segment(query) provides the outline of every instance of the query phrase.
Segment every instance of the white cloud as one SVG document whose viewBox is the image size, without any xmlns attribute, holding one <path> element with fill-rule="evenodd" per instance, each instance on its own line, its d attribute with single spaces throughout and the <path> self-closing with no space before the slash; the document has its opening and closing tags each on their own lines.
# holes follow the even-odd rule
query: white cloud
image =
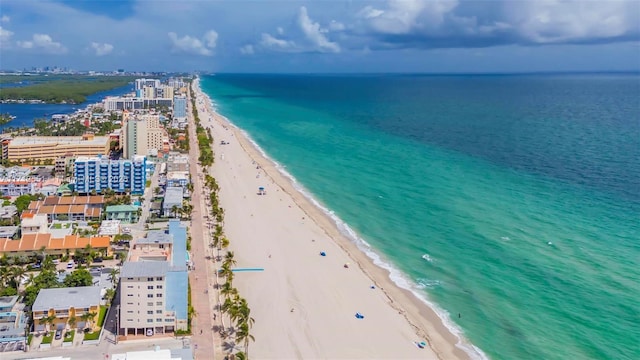
<svg viewBox="0 0 640 360">
<path fill-rule="evenodd" d="M 542 1 L 520 3 L 519 6 L 506 2 L 504 8 L 507 15 L 507 22 L 514 24 L 518 33 L 524 38 L 534 43 L 555 43 L 577 41 L 592 39 L 603 39 L 622 36 L 630 32 L 638 33 L 640 16 L 640 8 L 637 3 L 619 1 L 599 2 L 540 0 Z"/>
<path fill-rule="evenodd" d="M 0 48 L 6 48 L 10 46 L 10 40 L 14 33 L 6 29 L 3 29 L 1 25 L 0 28 Z"/>
<path fill-rule="evenodd" d="M 173 32 L 169 32 L 168 35 L 172 44 L 172 51 L 175 53 L 184 53 L 207 56 L 213 55 L 213 50 L 216 46 L 218 35 L 213 29 L 206 32 L 201 40 L 197 38 L 186 35 L 181 38 L 179 38 L 177 34 Z"/>
<path fill-rule="evenodd" d="M 206 43 L 207 47 L 212 49 L 216 47 L 216 43 L 218 38 L 218 34 L 215 30 L 210 30 L 204 35 L 203 39 Z"/>
<path fill-rule="evenodd" d="M 435 1 L 419 0 L 389 0 L 386 9 L 378 9 L 368 6 L 359 11 L 357 15 L 367 20 L 371 28 L 377 32 L 387 34 L 405 34 L 410 32 L 417 27 L 435 28 L 442 24 L 444 20 L 444 15 L 453 10 L 458 4 L 458 0 L 439 0 Z"/>
<path fill-rule="evenodd" d="M 243 46 L 240 48 L 240 52 L 241 54 L 250 55 L 254 54 L 255 51 L 253 45 L 249 44 L 244 46 Z"/>
<path fill-rule="evenodd" d="M 67 53 L 67 48 L 59 42 L 55 42 L 49 35 L 45 34 L 35 34 L 32 36 L 32 40 L 24 41 L 18 41 L 17 43 L 19 47 L 26 49 L 32 49 L 41 50 L 45 53 L 50 54 L 63 54 Z"/>
<path fill-rule="evenodd" d="M 329 25 L 329 30 L 332 31 L 342 31 L 346 28 L 344 24 L 336 21 L 334 20 L 332 20 Z"/>
<path fill-rule="evenodd" d="M 284 29 L 281 27 L 277 27 L 277 29 L 276 29 L 278 34 L 281 35 L 285 34 L 284 33 Z"/>
<path fill-rule="evenodd" d="M 276 50 L 292 51 L 297 49 L 295 42 L 287 40 L 279 39 L 267 33 L 262 33 L 260 44 L 264 47 Z"/>
<path fill-rule="evenodd" d="M 0 22 L 2 23 L 6 23 L 10 22 L 10 17 L 6 15 L 2 15 L 4 16 L 0 17 Z"/>
<path fill-rule="evenodd" d="M 322 52 L 329 52 L 336 53 L 340 52 L 340 46 L 335 42 L 330 42 L 323 33 L 326 32 L 326 29 L 321 28 L 319 24 L 311 20 L 308 14 L 306 7 L 301 6 L 298 18 L 298 23 L 307 40 L 312 44 L 315 50 Z"/>
<path fill-rule="evenodd" d="M 103 56 L 108 54 L 112 52 L 114 48 L 114 46 L 110 44 L 106 43 L 102 43 L 92 42 L 91 44 L 91 48 L 95 51 L 95 55 L 98 56 Z"/>
</svg>

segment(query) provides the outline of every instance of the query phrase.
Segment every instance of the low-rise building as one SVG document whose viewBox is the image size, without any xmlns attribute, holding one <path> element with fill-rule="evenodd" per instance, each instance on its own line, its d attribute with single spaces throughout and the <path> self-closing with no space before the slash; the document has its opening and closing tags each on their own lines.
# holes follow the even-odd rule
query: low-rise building
<svg viewBox="0 0 640 360">
<path fill-rule="evenodd" d="M 17 207 L 14 205 L 8 205 L 0 207 L 0 219 L 6 220 L 7 219 L 12 219 L 16 214 L 17 216 Z"/>
<path fill-rule="evenodd" d="M 168 237 L 156 231 L 151 237 L 141 241 L 140 246 L 136 242 L 130 258 L 138 261 L 128 261 L 124 263 L 120 273 L 120 310 L 119 333 L 123 335 L 134 334 L 151 334 L 172 332 L 187 329 L 188 317 L 187 307 L 188 285 L 186 239 L 186 227 L 182 226 L 178 220 L 171 220 L 169 224 Z M 169 238 L 172 242 L 169 248 Z"/>
<path fill-rule="evenodd" d="M 166 164 L 166 172 L 189 172 L 189 158 L 187 155 L 178 153 L 170 153 L 167 159 Z"/>
<path fill-rule="evenodd" d="M 0 238 L 7 238 L 14 239 L 18 238 L 18 234 L 20 227 L 16 226 L 0 226 Z"/>
<path fill-rule="evenodd" d="M 167 187 L 164 195 L 162 208 L 164 216 L 176 215 L 175 213 L 177 209 L 182 209 L 183 197 L 183 188 L 178 186 L 172 187 Z"/>
<path fill-rule="evenodd" d="M 118 220 L 104 220 L 101 224 L 99 230 L 99 235 L 102 236 L 114 236 L 120 233 L 120 226 L 121 222 Z"/>
<path fill-rule="evenodd" d="M 82 136 L 33 136 L 17 137 L 11 140 L 7 145 L 7 159 L 13 161 L 26 161 L 51 159 L 52 160 L 70 153 L 76 156 L 95 156 L 99 154 L 108 155 L 109 151 L 109 138 L 105 136 L 95 136 L 92 134 L 86 134 Z"/>
<path fill-rule="evenodd" d="M 47 214 L 23 214 L 20 225 L 22 234 L 41 233 L 47 233 L 48 225 L 49 224 Z"/>
<path fill-rule="evenodd" d="M 166 177 L 166 186 L 169 187 L 178 186 L 185 187 L 190 182 L 189 171 L 168 171 Z"/>
<path fill-rule="evenodd" d="M 23 234 L 19 240 L 15 240 L 7 238 L 0 238 L 0 256 L 15 257 L 31 256 L 35 252 L 43 252 L 52 256 L 61 256 L 67 254 L 74 255 L 77 251 L 86 249 L 88 245 L 95 251 L 107 257 L 112 254 L 110 243 L 112 239 L 108 236 L 86 237 L 81 237 L 77 235 L 68 235 L 63 238 L 54 238 L 51 233 L 33 233 L 31 234 Z"/>
<path fill-rule="evenodd" d="M 138 215 L 140 207 L 133 205 L 112 205 L 107 207 L 105 211 L 107 220 L 118 220 L 126 224 L 137 223 L 139 217 Z"/>
<path fill-rule="evenodd" d="M 26 345 L 25 329 L 27 328 L 28 318 L 24 312 L 24 305 L 17 302 L 19 296 L 5 296 L 0 298 L 0 352 L 9 351 L 21 351 L 25 349 Z"/>
<path fill-rule="evenodd" d="M 35 331 L 43 331 L 47 330 L 47 322 L 42 320 L 51 316 L 56 316 L 49 330 L 58 329 L 64 329 L 68 326 L 71 327 L 69 321 L 70 317 L 75 319 L 75 328 L 82 329 L 88 327 L 96 328 L 100 309 L 101 291 L 101 287 L 91 286 L 84 287 L 58 288 L 45 289 L 41 289 L 32 307 L 32 312 Z M 92 321 L 83 317 L 84 314 L 89 314 L 91 313 L 96 314 Z"/>
<path fill-rule="evenodd" d="M 102 214 L 102 208 L 105 202 L 104 196 L 94 195 L 96 196 L 47 196 L 44 200 L 32 201 L 29 205 L 28 209 L 23 212 L 22 216 L 23 218 L 29 214 L 46 214 L 49 224 L 55 220 L 66 221 L 99 221 Z"/>
</svg>

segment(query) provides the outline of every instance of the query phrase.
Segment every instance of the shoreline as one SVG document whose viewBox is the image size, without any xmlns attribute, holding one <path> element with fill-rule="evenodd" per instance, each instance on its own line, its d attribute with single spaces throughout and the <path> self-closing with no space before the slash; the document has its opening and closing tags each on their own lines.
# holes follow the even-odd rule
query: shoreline
<svg viewBox="0 0 640 360">
<path fill-rule="evenodd" d="M 439 315 L 437 306 L 408 289 L 404 288 L 391 278 L 395 275 L 407 280 L 409 288 L 411 282 L 390 263 L 384 261 L 382 257 L 372 249 L 361 239 L 339 218 L 331 215 L 328 209 L 323 206 L 290 174 L 279 164 L 273 160 L 251 139 L 249 135 L 226 118 L 215 111 L 210 98 L 203 92 L 199 85 L 199 79 L 195 79 L 194 86 L 197 101 L 203 101 L 211 118 L 228 131 L 230 129 L 246 154 L 260 167 L 275 186 L 292 199 L 294 204 L 320 228 L 346 255 L 377 288 L 382 290 L 387 305 L 399 314 L 410 327 L 418 339 L 426 341 L 438 359 L 457 359 L 484 358 L 484 354 L 465 339 L 455 326 L 447 322 L 446 315 Z"/>
</svg>

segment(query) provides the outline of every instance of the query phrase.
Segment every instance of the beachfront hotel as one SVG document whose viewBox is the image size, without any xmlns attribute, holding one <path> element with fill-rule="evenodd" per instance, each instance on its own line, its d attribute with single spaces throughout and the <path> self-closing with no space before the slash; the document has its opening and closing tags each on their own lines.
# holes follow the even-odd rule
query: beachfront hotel
<svg viewBox="0 0 640 360">
<path fill-rule="evenodd" d="M 142 156 L 135 156 L 130 160 L 112 160 L 106 157 L 98 156 L 100 157 L 78 157 L 75 161 L 74 167 L 75 183 L 75 191 L 82 194 L 86 194 L 95 190 L 98 194 L 107 189 L 115 190 L 115 192 L 122 193 L 129 191 L 133 194 L 143 194 L 146 186 L 146 157 Z"/>
<path fill-rule="evenodd" d="M 149 231 L 146 238 L 136 240 L 131 249 L 128 260 L 123 265 L 120 272 L 120 294 L 119 335 L 128 335 L 164 333 L 187 329 L 188 282 L 186 241 L 187 237 L 186 227 L 180 224 L 179 220 L 171 220 L 168 227 L 168 231 Z"/>
<path fill-rule="evenodd" d="M 108 155 L 110 142 L 108 136 L 95 136 L 92 134 L 86 134 L 82 136 L 46 136 L 16 137 L 8 141 L 3 152 L 3 159 L 7 159 L 13 161 L 20 161 L 43 160 L 49 159 L 53 160 L 67 155 L 72 156 L 85 156 Z"/>
</svg>

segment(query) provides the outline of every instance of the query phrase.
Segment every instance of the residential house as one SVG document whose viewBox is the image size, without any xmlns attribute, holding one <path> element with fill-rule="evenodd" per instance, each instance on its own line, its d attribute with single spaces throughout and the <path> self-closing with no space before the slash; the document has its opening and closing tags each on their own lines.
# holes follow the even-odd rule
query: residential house
<svg viewBox="0 0 640 360">
<path fill-rule="evenodd" d="M 106 207 L 106 220 L 119 220 L 123 223 L 127 224 L 136 223 L 138 222 L 138 211 L 140 207 L 133 205 L 112 205 Z"/>
<path fill-rule="evenodd" d="M 101 288 L 96 286 L 87 286 L 85 287 L 57 288 L 45 289 L 41 289 L 32 307 L 32 312 L 35 331 L 47 331 L 47 323 L 43 319 L 51 316 L 55 316 L 54 322 L 50 325 L 49 330 L 65 329 L 67 326 L 71 327 L 69 323 L 69 318 L 75 318 L 75 328 L 82 329 L 88 325 L 93 328 L 97 327 L 98 318 L 100 309 L 101 292 Z M 88 324 L 89 320 L 83 319 L 82 315 L 92 313 L 96 314 L 90 324 Z"/>
</svg>

